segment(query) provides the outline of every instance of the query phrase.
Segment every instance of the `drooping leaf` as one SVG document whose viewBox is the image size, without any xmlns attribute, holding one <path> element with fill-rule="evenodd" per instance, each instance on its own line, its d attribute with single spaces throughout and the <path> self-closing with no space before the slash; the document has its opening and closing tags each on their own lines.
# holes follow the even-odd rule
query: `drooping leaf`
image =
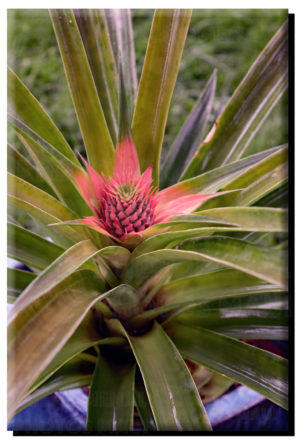
<svg viewBox="0 0 300 446">
<path fill-rule="evenodd" d="M 158 185 L 159 168 L 160 154 L 169 107 L 176 79 L 182 52 L 190 20 L 191 11 L 182 9 L 172 10 L 157 9 L 155 13 L 149 39 L 139 86 L 136 104 L 133 117 L 132 130 L 134 139 L 137 149 L 141 166 L 143 172 L 149 165 L 153 164 L 153 172 L 154 184 Z"/>
<path fill-rule="evenodd" d="M 38 269 L 43 269 L 46 267 L 60 255 L 64 252 L 63 248 L 25 229 L 10 223 L 8 223 L 7 230 L 7 255 L 12 258 Z"/>
<path fill-rule="evenodd" d="M 165 249 L 147 253 L 133 259 L 124 273 L 122 281 L 136 287 L 140 285 L 143 281 L 149 278 L 168 265 L 190 260 L 203 260 L 236 269 L 281 287 L 285 287 L 287 282 L 286 261 L 286 257 L 284 254 L 236 239 L 228 237 L 215 236 L 211 237 L 204 237 L 187 240 L 179 244 L 179 249 Z"/>
<path fill-rule="evenodd" d="M 170 268 L 170 273 L 169 280 L 171 281 L 202 274 L 212 273 L 213 272 L 224 268 L 223 266 L 212 263 L 210 263 L 203 261 L 195 260 L 193 261 L 187 261 L 172 265 Z"/>
<path fill-rule="evenodd" d="M 287 61 L 288 51 L 288 25 L 286 21 L 263 50 L 254 63 L 231 98 L 223 112 L 216 122 L 216 130 L 210 141 L 201 145 L 197 154 L 182 175 L 182 179 L 186 179 L 239 159 L 259 129 L 286 89 L 287 85 L 288 65 Z"/>
<path fill-rule="evenodd" d="M 242 227 L 253 228 L 253 231 L 272 232 L 282 232 L 287 231 L 287 211 L 283 209 L 266 208 L 258 207 L 247 207 L 238 206 L 234 207 L 229 207 L 206 210 L 200 212 L 197 214 L 223 220 L 236 225 L 238 227 Z"/>
<path fill-rule="evenodd" d="M 50 14 L 65 70 L 66 75 L 77 116 L 84 143 L 90 164 L 99 172 L 107 176 L 112 175 L 114 155 L 114 149 L 111 137 L 105 119 L 104 113 L 99 100 L 97 91 L 82 40 L 76 22 L 75 18 L 71 10 L 61 9 L 51 9 Z"/>
<path fill-rule="evenodd" d="M 286 294 L 274 291 L 271 288 L 270 293 L 257 292 L 257 294 L 235 295 L 231 297 L 221 296 L 223 297 L 212 299 L 214 300 L 199 299 L 199 293 L 193 298 L 190 301 L 182 299 L 182 303 L 180 300 L 176 303 L 168 303 L 143 312 L 127 321 L 127 325 L 133 329 L 138 329 L 146 326 L 153 320 L 162 315 L 166 321 L 162 325 L 168 322 L 170 318 L 175 317 L 179 312 L 187 310 L 190 307 L 197 306 L 197 308 L 208 309 L 217 309 L 217 310 L 234 308 L 235 309 L 271 309 L 282 310 L 287 309 L 288 298 Z"/>
<path fill-rule="evenodd" d="M 134 393 L 135 367 L 135 363 L 125 363 L 114 361 L 113 358 L 108 358 L 100 353 L 92 380 L 89 398 L 87 418 L 87 431 L 100 431 L 109 432 L 113 431 L 122 432 L 132 431 L 133 425 Z"/>
<path fill-rule="evenodd" d="M 130 120 L 132 119 L 137 89 L 137 78 L 135 56 L 134 42 L 131 15 L 131 9 L 104 9 L 104 13 L 106 18 L 106 25 L 109 32 L 110 39 L 115 58 L 116 65 L 122 67 L 126 96 L 126 100 L 128 107 Z"/>
<path fill-rule="evenodd" d="M 206 328 L 219 333 L 238 339 L 263 339 L 284 340 L 288 340 L 288 314 L 287 310 L 271 309 L 203 309 L 203 306 L 192 305 L 187 310 L 178 312 L 180 313 L 174 316 L 171 320 L 185 325 Z M 167 330 L 168 321 L 163 325 Z"/>
<path fill-rule="evenodd" d="M 208 301 L 227 296 L 240 296 L 248 294 L 252 294 L 270 292 L 275 292 L 280 290 L 279 286 L 269 284 L 260 279 L 235 269 L 222 269 L 208 273 L 196 275 L 191 277 L 182 278 L 177 280 L 173 280 L 169 283 L 163 286 L 157 293 L 157 299 L 164 304 L 185 303 L 195 301 Z"/>
<path fill-rule="evenodd" d="M 49 116 L 37 100 L 30 92 L 12 70 L 8 68 L 7 75 L 8 103 L 8 110 L 13 116 L 30 128 L 38 135 L 52 145 L 67 158 L 79 166 L 79 163 L 75 155 L 63 136 Z"/>
<path fill-rule="evenodd" d="M 274 250 L 265 248 L 243 241 L 228 237 L 219 237 L 215 237 L 183 241 L 180 245 L 180 249 L 196 251 L 211 260 L 223 265 L 232 267 L 266 281 L 284 288 L 287 283 L 287 260 L 286 255 L 278 253 L 274 255 Z"/>
<path fill-rule="evenodd" d="M 96 255 L 99 251 L 95 245 L 90 241 L 86 240 L 76 244 L 67 250 L 39 274 L 31 284 L 23 291 L 9 314 L 9 319 L 11 320 L 24 308 L 36 300 L 41 296 L 52 289 L 82 265 L 89 259 Z M 87 263 L 85 267 L 89 266 Z M 97 272 L 95 265 L 94 268 Z M 90 266 L 93 269 L 93 265 Z"/>
<path fill-rule="evenodd" d="M 94 9 L 74 9 L 74 14 L 86 52 L 91 70 L 105 118 L 114 146 L 117 141 L 118 127 L 117 123 L 118 111 L 118 99 L 117 76 L 116 66 L 109 36 L 104 10 Z"/>
<path fill-rule="evenodd" d="M 8 327 L 9 352 L 8 357 L 8 411 L 10 417 L 14 412 L 20 403 L 25 393 L 72 335 L 92 305 L 105 296 L 105 287 L 101 279 L 93 271 L 83 270 L 74 273 L 50 291 L 21 311 Z"/>
<path fill-rule="evenodd" d="M 216 69 L 213 73 L 200 95 L 199 99 L 190 113 L 172 145 L 168 150 L 166 157 L 161 169 L 160 188 L 164 188 L 176 183 L 202 141 L 211 109 L 214 99 L 216 84 Z"/>
<path fill-rule="evenodd" d="M 167 332 L 183 356 L 184 358 L 192 360 L 247 386 L 253 389 L 283 408 L 287 409 L 288 395 L 288 361 L 276 355 L 247 344 L 237 340 L 204 328 L 197 327 L 189 327 L 185 325 L 170 323 L 167 329 Z"/>
<path fill-rule="evenodd" d="M 47 193 L 55 197 L 55 193 L 50 186 L 28 160 L 12 146 L 9 143 L 7 146 L 7 164 L 8 172 L 28 182 Z"/>
<path fill-rule="evenodd" d="M 229 207 L 227 208 L 219 208 L 206 211 L 200 211 L 197 215 L 185 216 L 182 219 L 184 223 L 181 226 L 179 217 L 172 221 L 170 226 L 173 230 L 155 235 L 147 239 L 138 246 L 134 251 L 132 255 L 132 259 L 149 252 L 167 247 L 174 247 L 179 241 L 202 235 L 209 235 L 215 232 L 239 232 L 243 231 L 272 232 L 283 232 L 287 231 L 287 214 L 285 210 L 281 209 L 263 208 Z M 151 232 L 155 233 L 156 228 L 159 229 L 165 226 L 169 229 L 167 225 L 156 225 L 145 231 L 144 236 L 151 235 Z M 205 218 L 208 218 L 205 226 Z M 215 218 L 215 220 L 209 220 L 209 218 Z M 184 221 L 185 217 L 188 221 Z M 222 227 L 222 221 L 224 222 Z"/>
<path fill-rule="evenodd" d="M 176 348 L 165 333 L 156 322 L 154 323 L 153 328 L 145 334 L 137 336 L 127 336 L 140 369 L 143 379 L 155 422 L 158 430 L 179 431 L 190 431 L 211 430 L 209 421 L 195 385 L 185 363 Z"/>
</svg>

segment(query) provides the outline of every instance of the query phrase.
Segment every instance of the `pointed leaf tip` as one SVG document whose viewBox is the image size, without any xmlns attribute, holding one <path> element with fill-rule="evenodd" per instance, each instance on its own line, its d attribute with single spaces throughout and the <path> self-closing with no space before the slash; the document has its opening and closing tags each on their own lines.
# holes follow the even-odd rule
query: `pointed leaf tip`
<svg viewBox="0 0 300 446">
<path fill-rule="evenodd" d="M 153 162 L 153 180 L 155 185 L 158 185 L 159 175 L 159 166 L 161 150 L 169 108 L 176 80 L 191 15 L 191 10 L 183 9 L 156 9 L 154 16 L 138 90 L 132 125 L 132 131 L 134 139 L 138 152 L 142 170 L 144 170 Z"/>
</svg>

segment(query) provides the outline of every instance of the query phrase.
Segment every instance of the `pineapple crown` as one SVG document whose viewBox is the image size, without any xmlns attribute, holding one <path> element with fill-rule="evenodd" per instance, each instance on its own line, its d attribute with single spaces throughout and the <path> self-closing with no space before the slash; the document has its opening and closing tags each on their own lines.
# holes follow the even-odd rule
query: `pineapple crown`
<svg viewBox="0 0 300 446">
<path fill-rule="evenodd" d="M 103 234 L 107 235 L 118 241 L 125 241 L 135 235 L 143 236 L 143 232 L 152 225 L 169 221 L 172 216 L 190 213 L 206 200 L 212 197 L 212 194 L 187 194 L 183 188 L 169 187 L 159 192 L 152 184 L 152 164 L 141 174 L 137 152 L 131 134 L 117 145 L 114 166 L 113 177 L 106 178 L 103 174 L 100 174 L 94 169 L 81 157 L 88 174 L 79 174 L 74 176 L 83 196 L 94 212 L 94 216 L 87 216 L 80 221 Z"/>
</svg>

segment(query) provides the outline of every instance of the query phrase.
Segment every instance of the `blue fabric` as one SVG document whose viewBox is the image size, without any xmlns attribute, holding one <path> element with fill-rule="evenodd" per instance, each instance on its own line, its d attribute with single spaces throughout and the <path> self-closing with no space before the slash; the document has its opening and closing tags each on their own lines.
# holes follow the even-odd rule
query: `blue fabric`
<svg viewBox="0 0 300 446">
<path fill-rule="evenodd" d="M 232 392 L 225 394 L 217 400 L 206 405 L 207 412 L 213 426 L 213 431 L 230 431 L 234 432 L 243 431 L 288 431 L 288 413 L 284 410 L 272 403 L 264 399 L 254 391 L 243 386 L 240 386 Z M 62 392 L 51 395 L 25 409 L 14 417 L 8 425 L 8 430 L 21 431 L 80 431 L 85 430 L 87 398 L 83 392 L 79 389 L 70 391 Z"/>
<path fill-rule="evenodd" d="M 79 410 L 74 404 L 70 408 L 68 404 L 65 404 L 65 400 L 61 398 L 59 394 L 52 394 L 27 408 L 15 416 L 8 425 L 8 430 L 21 431 L 76 431 L 85 429 L 86 417 L 82 412 L 79 404 Z"/>
<path fill-rule="evenodd" d="M 214 426 L 214 431 L 230 431 L 235 432 L 240 431 L 255 432 L 269 431 L 274 432 L 282 431 L 287 432 L 289 423 L 288 412 L 280 407 L 269 401 L 266 400 L 261 403 L 238 415 L 224 422 Z"/>
</svg>

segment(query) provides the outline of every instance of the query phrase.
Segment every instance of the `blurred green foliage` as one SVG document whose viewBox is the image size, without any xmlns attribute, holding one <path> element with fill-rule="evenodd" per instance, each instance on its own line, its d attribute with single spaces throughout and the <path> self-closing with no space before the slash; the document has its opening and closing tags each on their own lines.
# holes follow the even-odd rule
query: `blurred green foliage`
<svg viewBox="0 0 300 446">
<path fill-rule="evenodd" d="M 287 10 L 254 10 L 205 10 L 194 10 L 181 64 L 178 79 L 171 104 L 164 142 L 164 152 L 169 147 L 200 94 L 201 90 L 214 68 L 218 68 L 218 79 L 216 97 L 211 123 L 219 113 L 262 49 L 287 17 Z M 53 31 L 47 10 L 39 9 L 8 10 L 8 63 L 43 105 L 61 130 L 74 150 L 82 150 L 82 142 Z M 285 94 L 273 111 L 247 150 L 247 154 L 262 150 L 287 141 L 287 117 L 288 111 L 287 94 Z M 141 72 L 154 10 L 132 10 L 138 77 Z M 11 132 L 8 137 L 13 138 Z"/>
</svg>

